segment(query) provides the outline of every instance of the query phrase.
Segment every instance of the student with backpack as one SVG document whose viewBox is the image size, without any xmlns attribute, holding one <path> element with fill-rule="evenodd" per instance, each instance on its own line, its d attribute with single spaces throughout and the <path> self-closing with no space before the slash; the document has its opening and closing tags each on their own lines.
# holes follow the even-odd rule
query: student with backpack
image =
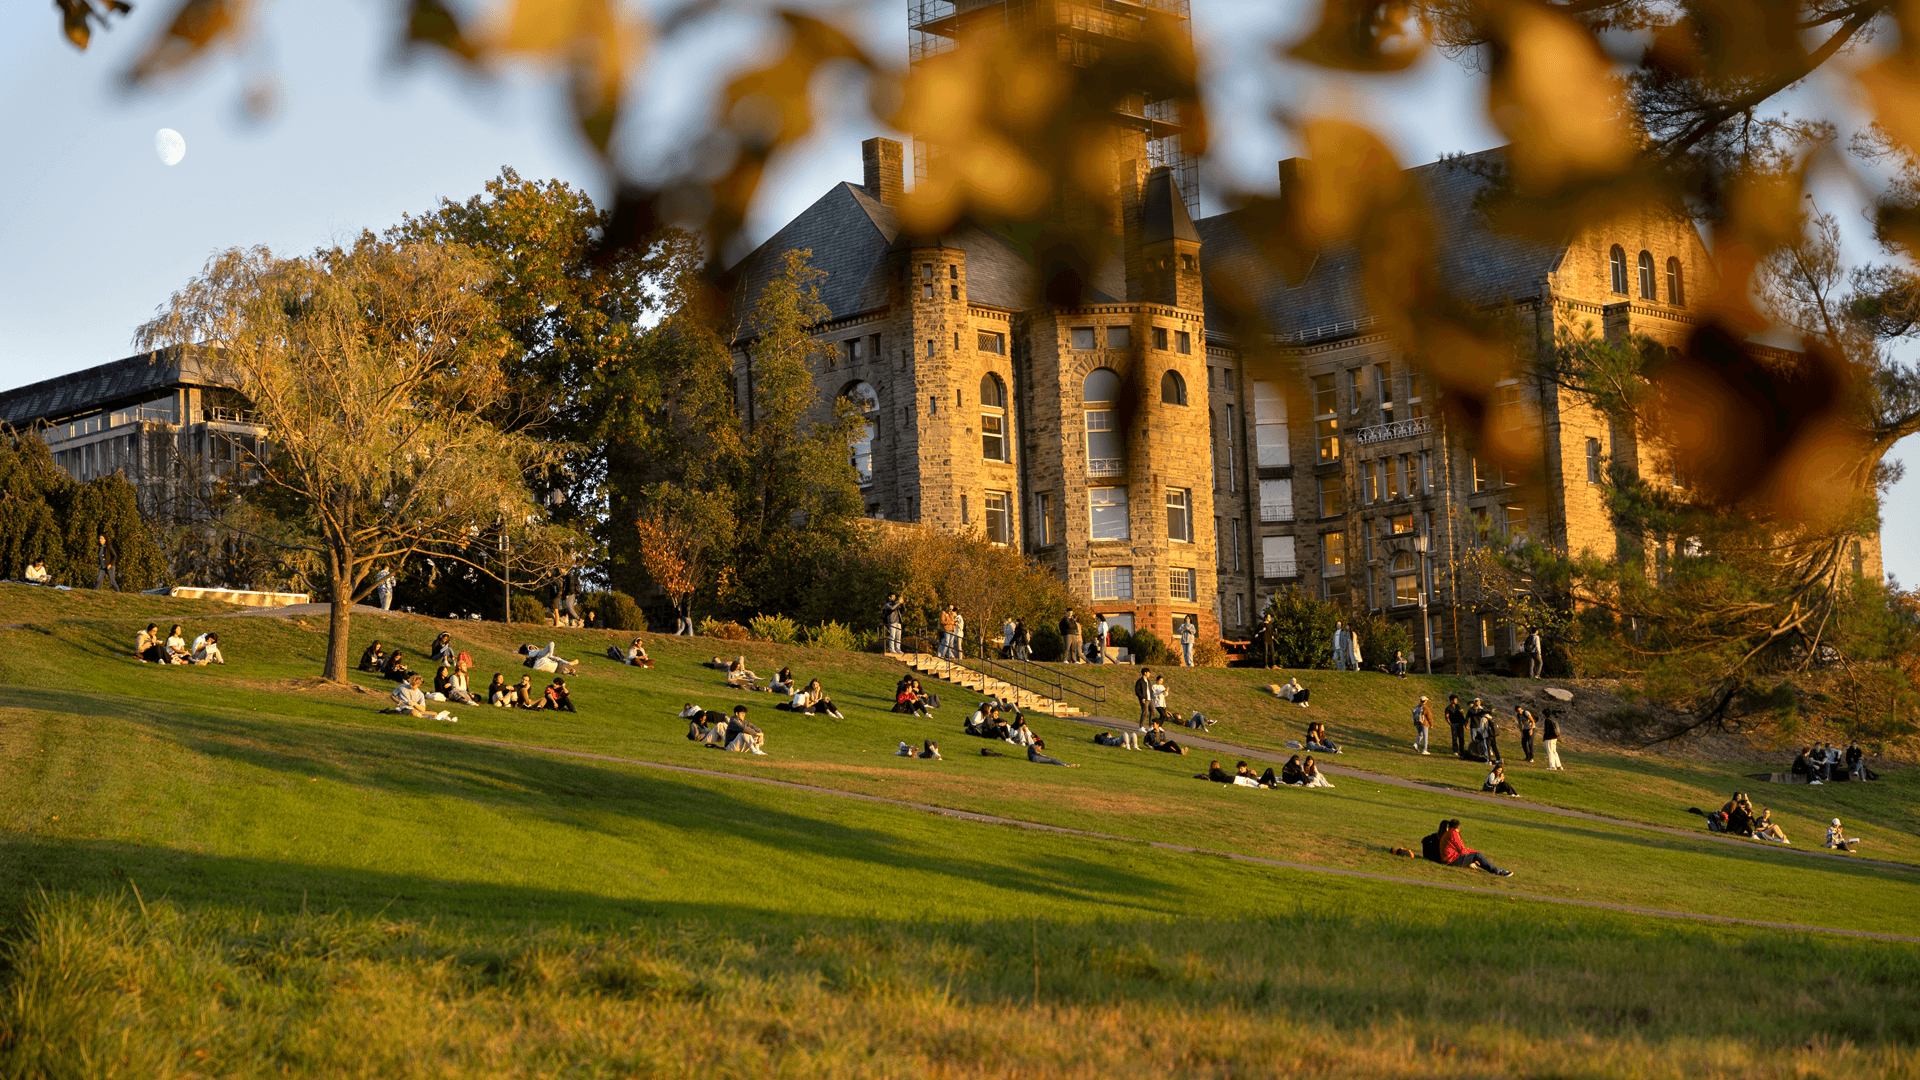
<svg viewBox="0 0 1920 1080">
<path fill-rule="evenodd" d="M 1424 756 L 1430 756 L 1428 749 L 1430 732 L 1433 721 L 1433 716 L 1428 696 L 1422 695 L 1412 711 L 1412 718 L 1416 728 L 1416 733 L 1413 748 Z"/>
</svg>

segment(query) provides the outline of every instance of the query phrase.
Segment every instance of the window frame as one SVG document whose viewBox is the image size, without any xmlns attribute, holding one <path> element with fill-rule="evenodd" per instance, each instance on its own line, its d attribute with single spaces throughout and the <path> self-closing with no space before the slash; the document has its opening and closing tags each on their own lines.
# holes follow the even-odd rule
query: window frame
<svg viewBox="0 0 1920 1080">
<path fill-rule="evenodd" d="M 1327 578 L 1338 576 L 1344 577 L 1346 571 L 1345 548 L 1345 529 L 1321 533 L 1322 577 Z"/>
<path fill-rule="evenodd" d="M 1193 502 L 1191 489 L 1168 487 L 1166 491 L 1164 503 L 1167 517 L 1167 537 L 1170 542 L 1190 544 L 1194 543 Z"/>
<path fill-rule="evenodd" d="M 1091 566 L 1089 581 L 1089 599 L 1097 601 L 1114 600 L 1133 600 L 1135 584 L 1132 565 Z"/>
<path fill-rule="evenodd" d="M 1073 351 L 1083 352 L 1096 350 L 1098 346 L 1098 337 L 1097 328 L 1092 326 L 1077 326 L 1069 328 L 1069 348 Z"/>
<path fill-rule="evenodd" d="M 983 495 L 982 503 L 984 532 L 989 542 L 1001 546 L 1011 546 L 1013 535 L 1013 518 L 1010 491 L 986 490 Z M 998 520 L 998 537 L 996 538 L 996 516 Z"/>
<path fill-rule="evenodd" d="M 1636 259 L 1639 294 L 1639 299 L 1658 302 L 1658 284 L 1653 256 L 1647 250 L 1641 250 Z"/>
<path fill-rule="evenodd" d="M 1685 306 L 1684 295 L 1685 291 L 1683 266 L 1678 258 L 1670 256 L 1666 261 L 1667 301 L 1670 305 L 1678 307 Z"/>
<path fill-rule="evenodd" d="M 1615 244 L 1610 249 L 1608 258 L 1612 291 L 1615 295 L 1625 296 L 1630 295 L 1629 291 L 1631 284 L 1627 262 L 1626 252 L 1622 246 Z"/>
<path fill-rule="evenodd" d="M 1127 486 L 1123 485 L 1088 487 L 1089 525 L 1089 541 L 1131 541 L 1130 516 L 1130 505 Z M 1109 534 L 1103 535 L 1099 512 L 1102 507 L 1117 512 L 1117 517 L 1107 523 Z M 1117 524 L 1117 535 L 1111 533 Z"/>
</svg>

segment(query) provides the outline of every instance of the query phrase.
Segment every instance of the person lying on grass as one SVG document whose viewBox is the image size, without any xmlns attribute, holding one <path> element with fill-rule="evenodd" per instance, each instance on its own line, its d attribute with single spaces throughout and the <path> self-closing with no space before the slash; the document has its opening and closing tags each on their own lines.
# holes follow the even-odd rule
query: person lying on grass
<svg viewBox="0 0 1920 1080">
<path fill-rule="evenodd" d="M 1503 763 L 1496 761 L 1483 783 L 1482 791 L 1486 793 L 1493 793 L 1518 798 L 1519 794 L 1512 784 L 1507 780 Z"/>
<path fill-rule="evenodd" d="M 645 649 L 641 638 L 635 637 L 624 652 L 618 646 L 612 645 L 607 647 L 607 658 L 623 664 L 651 669 L 653 664 Z"/>
<path fill-rule="evenodd" d="M 1037 739 L 1027 746 L 1027 758 L 1029 762 L 1039 764 L 1069 767 L 1079 767 L 1079 764 L 1069 764 L 1043 753 L 1045 745 L 1043 740 Z"/>
<path fill-rule="evenodd" d="M 1836 817 L 1831 820 L 1824 847 L 1851 852 L 1860 841 L 1856 838 L 1845 837 L 1841 819 Z"/>
<path fill-rule="evenodd" d="M 209 631 L 196 636 L 191 647 L 191 662 L 197 665 L 218 664 L 225 665 L 224 657 L 220 649 L 217 634 Z"/>
<path fill-rule="evenodd" d="M 1476 866 L 1489 873 L 1503 877 L 1513 877 L 1513 871 L 1498 868 L 1480 852 L 1466 847 L 1460 833 L 1460 820 L 1454 819 L 1441 822 L 1439 833 L 1440 862 L 1456 867 Z"/>
<path fill-rule="evenodd" d="M 523 665 L 544 673 L 557 673 L 563 675 L 577 675 L 577 663 L 557 656 L 556 643 L 551 641 L 544 649 L 537 648 L 530 644 L 523 644 L 518 651 L 524 658 Z"/>
<path fill-rule="evenodd" d="M 1308 723 L 1302 748 L 1308 751 L 1330 753 L 1342 753 L 1337 745 L 1332 744 L 1326 732 L 1325 723 L 1316 721 Z"/>
<path fill-rule="evenodd" d="M 1103 731 L 1095 735 L 1093 741 L 1098 745 L 1135 750 L 1141 749 L 1139 733 L 1129 731 Z"/>
<path fill-rule="evenodd" d="M 433 641 L 426 652 L 429 662 L 450 664 L 456 659 L 456 651 L 452 644 L 450 632 L 442 632 Z"/>
<path fill-rule="evenodd" d="M 1300 765 L 1303 778 L 1303 786 L 1311 788 L 1330 788 L 1334 787 L 1318 769 L 1313 757 L 1309 754 Z"/>
<path fill-rule="evenodd" d="M 1283 765 L 1279 777 L 1281 784 L 1287 786 L 1306 786 L 1306 778 L 1304 770 L 1300 762 L 1300 756 L 1296 754 L 1291 756 Z"/>
<path fill-rule="evenodd" d="M 1186 748 L 1166 735 L 1159 721 L 1156 719 L 1151 721 L 1143 741 L 1153 750 L 1184 755 L 1188 752 Z"/>
<path fill-rule="evenodd" d="M 424 719 L 428 718 L 456 722 L 458 718 L 445 711 L 434 712 L 428 708 L 426 696 L 421 687 L 423 679 L 418 675 L 412 675 L 409 680 L 396 687 L 392 692 L 393 706 L 383 711 L 393 714 L 406 715 Z"/>
<path fill-rule="evenodd" d="M 564 679 L 556 678 L 543 691 L 543 707 L 547 709 L 577 713 Z"/>
<path fill-rule="evenodd" d="M 906 742 L 900 742 L 894 756 L 900 756 L 921 759 L 942 760 L 937 744 L 930 740 L 925 740 L 921 749 L 916 749 Z"/>
<path fill-rule="evenodd" d="M 157 624 L 151 622 L 147 628 L 136 635 L 135 654 L 136 658 L 145 663 L 164 663 L 164 638 L 159 634 Z"/>
<path fill-rule="evenodd" d="M 1009 725 L 1010 731 L 1004 740 L 1012 744 L 1023 746 L 1030 746 L 1037 742 L 1037 736 L 1027 724 L 1023 716 L 1016 715 Z"/>
<path fill-rule="evenodd" d="M 1791 844 L 1778 825 L 1771 820 L 1771 809 L 1764 809 L 1754 822 L 1753 829 L 1754 838 L 1784 844 Z"/>
<path fill-rule="evenodd" d="M 358 666 L 359 670 L 367 672 L 376 672 L 385 673 L 386 659 L 382 644 L 379 640 L 374 640 L 363 653 Z"/>
</svg>

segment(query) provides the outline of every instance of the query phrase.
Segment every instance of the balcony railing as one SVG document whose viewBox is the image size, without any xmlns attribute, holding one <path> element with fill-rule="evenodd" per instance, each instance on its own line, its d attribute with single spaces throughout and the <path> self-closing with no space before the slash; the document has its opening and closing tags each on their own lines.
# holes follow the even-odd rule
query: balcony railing
<svg viewBox="0 0 1920 1080">
<path fill-rule="evenodd" d="M 205 419 L 209 421 L 253 425 L 258 425 L 258 415 L 255 411 L 223 406 L 212 406 L 204 410 Z"/>
<path fill-rule="evenodd" d="M 1262 561 L 1262 576 L 1266 578 L 1290 578 L 1299 576 L 1296 560 L 1272 559 Z"/>
<path fill-rule="evenodd" d="M 1356 444 L 1365 445 L 1394 440 L 1428 435 L 1433 432 L 1433 422 L 1431 416 L 1394 421 L 1350 430 L 1349 435 Z"/>
<path fill-rule="evenodd" d="M 1294 506 L 1290 503 L 1262 503 L 1260 507 L 1260 518 L 1261 522 L 1289 522 L 1295 519 Z"/>
<path fill-rule="evenodd" d="M 1124 470 L 1124 460 L 1112 458 L 1088 458 L 1088 475 L 1101 477 L 1122 475 Z"/>
</svg>

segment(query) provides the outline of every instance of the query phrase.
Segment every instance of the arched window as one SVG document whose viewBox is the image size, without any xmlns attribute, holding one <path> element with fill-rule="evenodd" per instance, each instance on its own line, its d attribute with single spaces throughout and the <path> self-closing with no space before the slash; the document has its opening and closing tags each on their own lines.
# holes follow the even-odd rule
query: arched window
<svg viewBox="0 0 1920 1080">
<path fill-rule="evenodd" d="M 983 377 L 979 398 L 981 413 L 981 423 L 983 458 L 993 461 L 1008 461 L 1008 445 L 1006 395 L 1004 386 L 997 375 L 989 373 Z"/>
<path fill-rule="evenodd" d="M 1627 295 L 1629 290 L 1628 270 L 1626 254 L 1621 246 L 1615 245 L 1611 249 L 1609 258 L 1612 290 L 1616 294 Z"/>
<path fill-rule="evenodd" d="M 1163 403 L 1183 406 L 1187 404 L 1187 395 L 1184 380 L 1177 371 L 1170 369 L 1164 373 L 1161 383 L 1161 399 Z"/>
<path fill-rule="evenodd" d="M 1640 298 L 1648 300 L 1658 300 L 1657 292 L 1654 260 L 1650 253 L 1643 250 L 1638 257 L 1638 281 Z"/>
<path fill-rule="evenodd" d="M 1420 601 L 1419 576 L 1416 569 L 1414 555 L 1403 551 L 1394 555 L 1390 564 L 1389 574 L 1393 591 L 1393 602 L 1395 606 L 1417 605 Z"/>
<path fill-rule="evenodd" d="M 1682 268 L 1679 260 L 1674 257 L 1669 257 L 1666 264 L 1667 297 L 1669 303 L 1675 306 L 1684 306 L 1684 292 Z"/>
<path fill-rule="evenodd" d="M 879 406 L 878 396 L 871 384 L 861 381 L 850 385 L 842 391 L 842 398 L 851 402 L 863 416 L 863 423 L 859 433 L 850 441 L 851 461 L 861 487 L 872 484 L 873 474 L 872 450 L 877 433 Z"/>
<path fill-rule="evenodd" d="M 1123 433 L 1119 428 L 1117 405 L 1121 392 L 1121 380 L 1114 370 L 1102 367 L 1090 372 L 1083 385 L 1088 466 L 1088 474 L 1092 476 L 1117 476 L 1122 474 L 1124 462 Z"/>
</svg>

